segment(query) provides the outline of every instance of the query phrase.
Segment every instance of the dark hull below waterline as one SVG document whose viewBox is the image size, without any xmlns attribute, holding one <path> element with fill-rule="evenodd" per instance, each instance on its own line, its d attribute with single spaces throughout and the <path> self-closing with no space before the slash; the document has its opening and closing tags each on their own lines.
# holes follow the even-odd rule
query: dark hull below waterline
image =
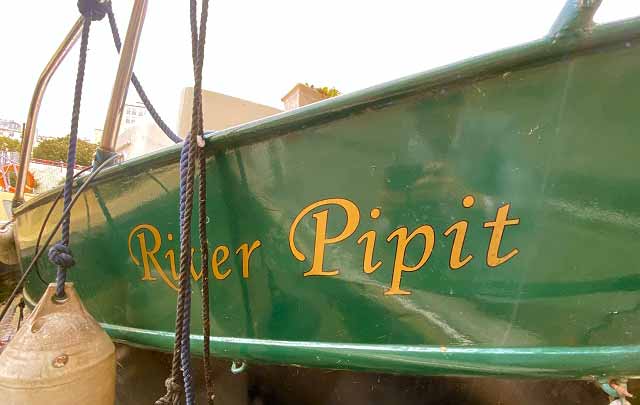
<svg viewBox="0 0 640 405">
<path fill-rule="evenodd" d="M 214 384 L 216 388 L 216 400 L 224 404 L 230 404 L 299 405 L 350 405 L 395 404 L 413 405 L 436 404 L 492 405 L 501 404 L 536 405 L 557 404 L 604 405 L 608 396 L 595 384 L 587 381 L 519 379 L 467 378 L 393 375 L 367 372 L 363 373 L 337 370 L 309 369 L 292 366 L 267 366 L 251 364 L 243 374 L 235 375 L 229 372 L 230 361 L 213 361 Z M 117 403 L 123 405 L 135 405 L 152 403 L 165 393 L 164 382 L 170 372 L 171 354 L 118 346 L 118 359 L 119 367 L 117 394 Z M 193 369 L 197 403 L 206 403 L 206 394 L 203 379 L 202 360 L 193 358 Z M 640 380 L 629 380 L 629 391 L 636 392 L 640 391 Z M 131 389 L 132 384 L 136 384 L 136 389 Z"/>
<path fill-rule="evenodd" d="M 587 34 L 543 40 L 337 98 L 210 135 L 207 147 L 208 198 L 207 205 L 212 284 L 211 309 L 214 354 L 225 357 L 303 366 L 425 374 L 587 378 L 600 375 L 640 376 L 639 272 L 640 192 L 637 164 L 640 93 L 640 19 L 599 27 Z M 178 146 L 126 163 L 101 174 L 73 210 L 71 244 L 78 265 L 69 272 L 87 308 L 117 341 L 171 351 L 175 312 L 175 266 L 178 254 Z M 23 266 L 32 257 L 39 228 L 57 190 L 25 203 L 17 212 L 16 237 Z M 193 349 L 201 354 L 199 252 L 196 248 L 192 315 Z M 26 288 L 32 298 L 40 296 L 44 286 L 34 275 Z M 41 275 L 48 280 L 55 278 L 52 265 L 42 262 Z M 61 214 L 58 206 L 48 230 Z"/>
</svg>

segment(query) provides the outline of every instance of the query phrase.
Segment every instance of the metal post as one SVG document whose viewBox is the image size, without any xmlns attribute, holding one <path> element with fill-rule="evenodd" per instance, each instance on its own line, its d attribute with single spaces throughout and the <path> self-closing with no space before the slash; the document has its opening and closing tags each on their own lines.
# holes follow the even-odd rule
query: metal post
<svg viewBox="0 0 640 405">
<path fill-rule="evenodd" d="M 560 14 L 556 19 L 552 26 L 548 35 L 552 37 L 560 36 L 569 33 L 573 33 L 588 29 L 593 25 L 593 17 L 601 4 L 603 0 L 567 0 Z"/>
<path fill-rule="evenodd" d="M 79 37 L 80 32 L 83 24 L 83 19 L 81 16 L 75 23 L 45 67 L 38 80 L 33 94 L 25 126 L 23 131 L 19 171 L 18 170 L 16 189 L 13 201 L 13 208 L 21 205 L 24 201 L 24 190 L 26 183 L 31 157 L 31 153 L 36 132 L 37 121 L 40 107 L 44 93 L 49 81 L 53 74 L 69 52 Z"/>
<path fill-rule="evenodd" d="M 121 51 L 119 65 L 105 122 L 102 139 L 99 148 L 96 153 L 95 164 L 100 164 L 116 152 L 117 139 L 128 88 L 131 78 L 140 36 L 146 13 L 147 5 L 147 0 L 135 0 L 133 7 L 125 40 Z"/>
</svg>

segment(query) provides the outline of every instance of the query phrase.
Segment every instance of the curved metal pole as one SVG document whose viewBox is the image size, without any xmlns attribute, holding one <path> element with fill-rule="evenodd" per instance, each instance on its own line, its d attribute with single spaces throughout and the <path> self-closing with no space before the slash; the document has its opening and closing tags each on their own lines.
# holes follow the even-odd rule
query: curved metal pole
<svg viewBox="0 0 640 405">
<path fill-rule="evenodd" d="M 567 0 L 560 14 L 553 24 L 548 35 L 552 37 L 582 30 L 589 28 L 593 23 L 593 17 L 603 0 Z"/>
<path fill-rule="evenodd" d="M 40 107 L 45 91 L 50 79 L 61 63 L 72 48 L 79 37 L 80 32 L 83 24 L 83 18 L 80 16 L 55 52 L 43 70 L 37 82 L 32 98 L 25 126 L 23 131 L 19 170 L 17 178 L 16 190 L 13 201 L 13 208 L 21 205 L 24 201 L 24 191 L 26 183 L 28 171 L 31 159 L 31 153 L 36 132 L 36 126 Z"/>
<path fill-rule="evenodd" d="M 132 11 L 124 43 L 120 55 L 119 64 L 105 121 L 103 133 L 99 149 L 96 153 L 95 164 L 100 164 L 112 155 L 116 153 L 117 140 L 124 106 L 136 56 L 139 41 L 147 9 L 147 0 L 135 0 Z"/>
</svg>

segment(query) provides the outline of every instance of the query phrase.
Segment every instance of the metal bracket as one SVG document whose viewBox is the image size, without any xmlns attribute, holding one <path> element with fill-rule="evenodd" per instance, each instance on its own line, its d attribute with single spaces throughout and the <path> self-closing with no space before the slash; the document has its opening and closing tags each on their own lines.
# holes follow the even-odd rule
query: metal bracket
<svg viewBox="0 0 640 405">
<path fill-rule="evenodd" d="M 236 374 L 240 374 L 246 370 L 247 366 L 247 365 L 244 361 L 240 361 L 240 365 L 238 365 L 236 360 L 233 360 L 230 369 L 231 373 Z"/>
</svg>

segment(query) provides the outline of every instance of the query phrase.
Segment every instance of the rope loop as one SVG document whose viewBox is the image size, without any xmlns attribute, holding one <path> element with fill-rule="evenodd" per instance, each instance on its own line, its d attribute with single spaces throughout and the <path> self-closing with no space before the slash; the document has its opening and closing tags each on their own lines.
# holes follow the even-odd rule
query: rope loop
<svg viewBox="0 0 640 405">
<path fill-rule="evenodd" d="M 110 7 L 110 1 L 100 0 L 78 0 L 77 5 L 80 13 L 86 18 L 91 18 L 92 21 L 99 21 L 103 19 L 107 13 L 107 11 Z"/>
<path fill-rule="evenodd" d="M 52 246 L 49 250 L 48 255 L 49 260 L 53 263 L 60 267 L 67 269 L 75 265 L 75 260 L 72 253 L 71 249 L 60 241 Z"/>
</svg>

